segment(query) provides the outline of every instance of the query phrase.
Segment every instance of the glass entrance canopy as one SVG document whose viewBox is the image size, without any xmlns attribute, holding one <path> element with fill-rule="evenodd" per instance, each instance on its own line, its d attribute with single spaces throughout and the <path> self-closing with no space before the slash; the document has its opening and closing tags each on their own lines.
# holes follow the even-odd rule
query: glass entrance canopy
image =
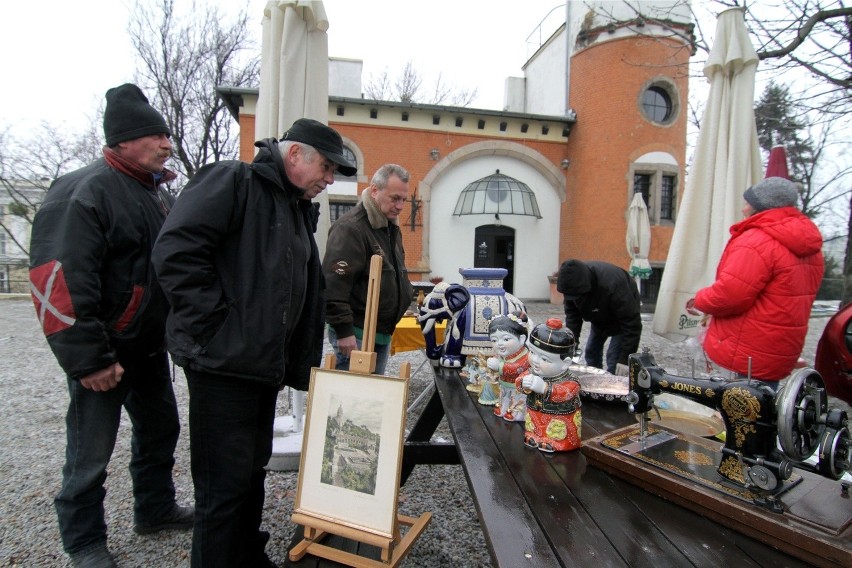
<svg viewBox="0 0 852 568">
<path fill-rule="evenodd" d="M 538 219 L 542 218 L 534 192 L 525 183 L 503 174 L 497 169 L 495 174 L 484 177 L 469 184 L 460 193 L 453 215 L 500 214 L 508 214 L 534 216 Z"/>
</svg>

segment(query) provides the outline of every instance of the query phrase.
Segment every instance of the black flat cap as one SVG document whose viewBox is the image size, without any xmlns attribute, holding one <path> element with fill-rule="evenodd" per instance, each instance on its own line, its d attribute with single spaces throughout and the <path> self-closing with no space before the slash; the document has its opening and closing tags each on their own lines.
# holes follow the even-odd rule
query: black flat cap
<svg viewBox="0 0 852 568">
<path fill-rule="evenodd" d="M 358 169 L 344 156 L 342 139 L 339 133 L 330 127 L 318 121 L 311 119 L 303 118 L 296 120 L 293 124 L 282 136 L 280 142 L 293 141 L 303 143 L 313 147 L 327 158 L 338 165 L 338 171 L 345 176 L 354 176 Z"/>
</svg>

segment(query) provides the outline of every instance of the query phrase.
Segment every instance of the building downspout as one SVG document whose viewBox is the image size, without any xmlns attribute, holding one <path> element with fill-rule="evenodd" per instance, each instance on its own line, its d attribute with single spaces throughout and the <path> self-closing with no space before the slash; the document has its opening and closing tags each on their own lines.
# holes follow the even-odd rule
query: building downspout
<svg viewBox="0 0 852 568">
<path fill-rule="evenodd" d="M 573 29 L 571 14 L 571 1 L 566 1 L 565 6 L 565 45 L 566 51 L 564 79 L 565 77 L 565 110 L 564 114 L 568 117 L 571 113 L 570 94 L 570 84 L 571 66 L 572 54 L 571 37 Z"/>
</svg>

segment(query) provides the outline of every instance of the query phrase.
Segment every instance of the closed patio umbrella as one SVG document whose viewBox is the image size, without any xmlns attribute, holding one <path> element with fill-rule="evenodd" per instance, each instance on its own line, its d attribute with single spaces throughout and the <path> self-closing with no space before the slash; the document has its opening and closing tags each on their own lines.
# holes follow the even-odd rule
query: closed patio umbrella
<svg viewBox="0 0 852 568">
<path fill-rule="evenodd" d="M 310 118 L 327 124 L 328 92 L 328 39 L 326 31 L 329 23 L 321 0 L 270 0 L 264 8 L 260 84 L 255 123 L 255 139 L 278 138 L 299 118 Z M 298 470 L 302 441 L 302 427 L 306 392 L 293 389 L 293 415 L 276 418 L 272 457 L 267 467 L 273 470 Z M 321 258 L 324 253 L 330 223 L 328 197 L 325 191 L 313 200 L 319 203 L 321 214 L 315 235 Z"/>
<path fill-rule="evenodd" d="M 635 192 L 633 199 L 628 209 L 627 229 L 626 238 L 627 250 L 631 257 L 629 272 L 636 280 L 637 286 L 641 293 L 641 279 L 646 279 L 650 277 L 652 271 L 648 258 L 650 250 L 650 244 L 651 234 L 648 210 L 641 192 Z"/>
<path fill-rule="evenodd" d="M 700 288 L 710 285 L 715 279 L 715 270 L 728 239 L 730 226 L 740 220 L 744 190 L 762 178 L 762 164 L 753 110 L 755 75 L 758 59 L 747 32 L 741 8 L 734 8 L 721 13 L 718 17 L 714 44 L 703 72 L 710 82 L 710 92 L 701 124 L 693 161 L 678 214 L 659 293 L 653 324 L 653 332 L 673 341 L 685 340 L 699 331 L 700 318 L 686 313 L 685 304 Z"/>
<path fill-rule="evenodd" d="M 328 21 L 322 0 L 269 0 L 264 8 L 261 59 L 260 85 L 255 120 L 255 138 L 280 137 L 294 121 L 300 118 L 310 118 L 328 124 Z M 313 200 L 320 205 L 321 214 L 315 237 L 322 257 L 330 224 L 328 194 L 324 191 Z"/>
</svg>

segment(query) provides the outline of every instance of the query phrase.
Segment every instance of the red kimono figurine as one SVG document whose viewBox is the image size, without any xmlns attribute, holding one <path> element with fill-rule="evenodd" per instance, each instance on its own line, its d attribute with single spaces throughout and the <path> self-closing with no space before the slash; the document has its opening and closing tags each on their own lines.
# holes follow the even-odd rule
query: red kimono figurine
<svg viewBox="0 0 852 568">
<path fill-rule="evenodd" d="M 494 408 L 494 414 L 502 417 L 508 421 L 524 422 L 525 418 L 526 397 L 516 387 L 517 378 L 528 371 L 529 367 L 526 343 L 529 331 L 527 326 L 528 320 L 525 314 L 521 313 L 514 314 L 498 314 L 489 321 L 489 336 L 497 357 L 489 357 L 487 361 L 488 368 L 499 374 L 500 394 L 499 404 Z"/>
<path fill-rule="evenodd" d="M 568 451 L 581 447 L 581 414 L 580 385 L 576 377 L 568 369 L 574 354 L 575 342 L 573 333 L 564 326 L 559 318 L 549 318 L 546 323 L 535 326 L 528 339 L 530 371 L 516 380 L 516 388 L 527 394 L 526 403 L 527 407 L 524 442 L 526 446 L 545 452 Z"/>
</svg>

